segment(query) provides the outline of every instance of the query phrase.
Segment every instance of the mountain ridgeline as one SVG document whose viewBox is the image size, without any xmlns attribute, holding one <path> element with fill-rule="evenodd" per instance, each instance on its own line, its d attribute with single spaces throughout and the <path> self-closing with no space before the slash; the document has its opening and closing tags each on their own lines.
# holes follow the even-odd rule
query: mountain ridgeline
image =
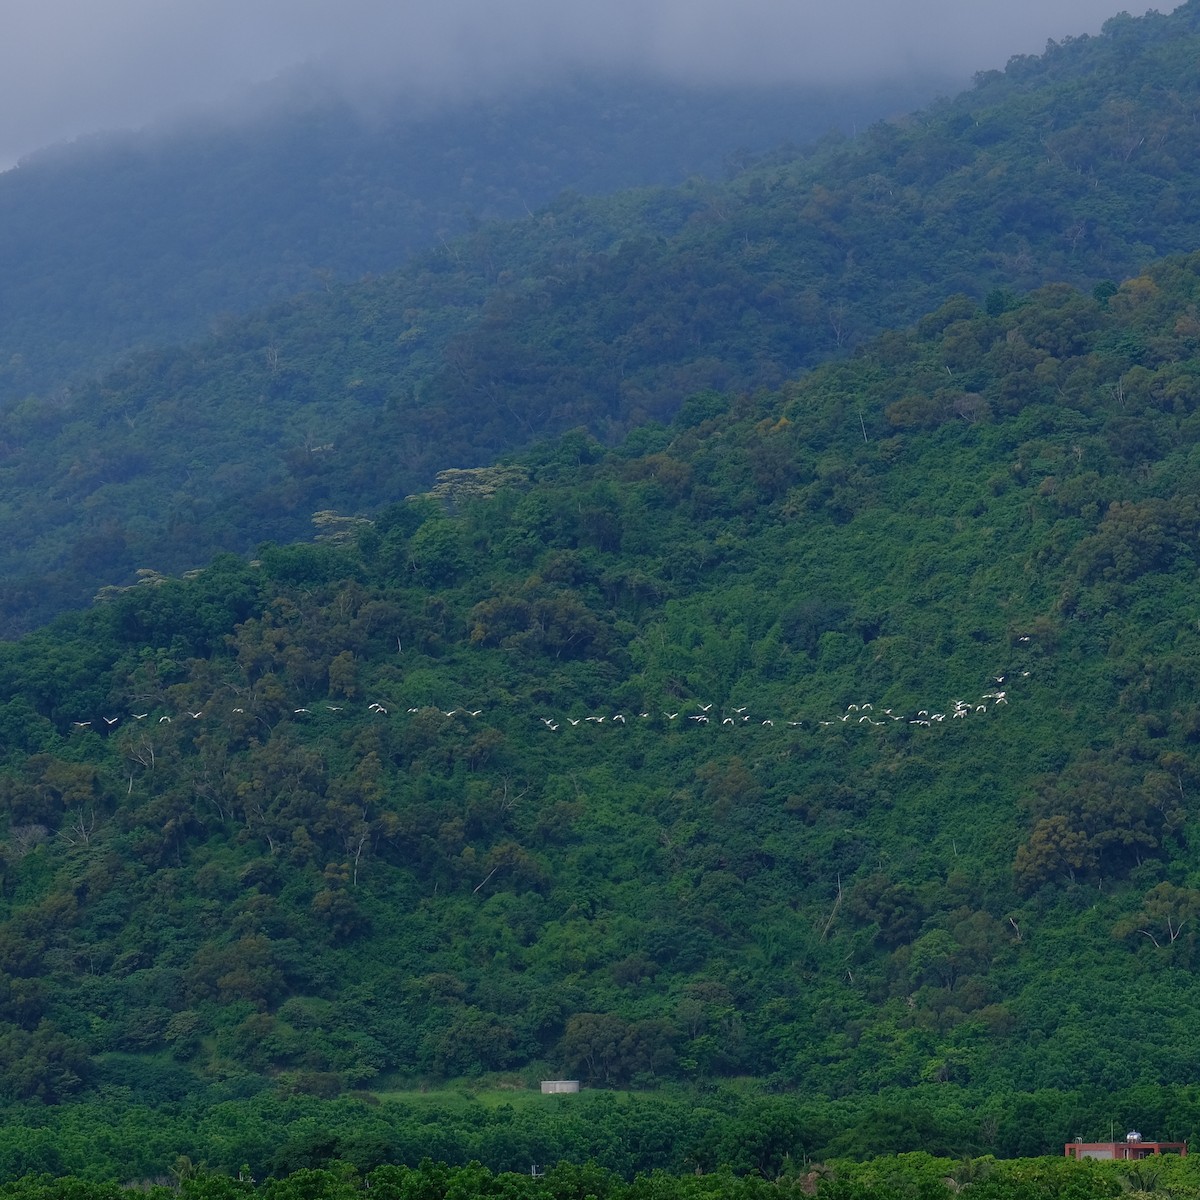
<svg viewBox="0 0 1200 1200">
<path fill-rule="evenodd" d="M 15 404 L 0 415 L 0 472 L 9 500 L 0 516 L 0 614 L 9 633 L 18 631 L 144 569 L 175 571 L 201 565 L 217 551 L 247 553 L 261 540 L 303 538 L 315 510 L 367 515 L 430 485 L 438 469 L 482 465 L 515 448 L 580 426 L 607 443 L 647 421 L 666 422 L 688 396 L 706 389 L 737 393 L 777 387 L 826 358 L 850 354 L 871 333 L 914 320 L 960 291 L 980 301 L 996 289 L 1018 292 L 1050 281 L 1119 282 L 1161 254 L 1191 251 L 1197 239 L 1200 85 L 1200 7 L 1188 2 L 1169 16 L 1115 17 L 1099 37 L 1074 40 L 980 78 L 974 90 L 906 120 L 877 125 L 855 139 L 833 137 L 810 154 L 781 153 L 723 182 L 699 181 L 596 199 L 566 196 L 523 222 L 481 228 L 398 273 L 297 301 L 229 324 L 209 341 L 140 356 L 96 383 Z"/>
<path fill-rule="evenodd" d="M 832 129 L 849 130 L 910 109 L 966 79 L 924 81 L 921 85 L 731 87 L 678 85 L 642 78 L 549 79 L 502 96 L 435 104 L 399 95 L 352 105 L 307 73 L 267 86 L 236 109 L 137 133 L 110 134 L 43 151 L 0 176 L 0 405 L 34 392 L 53 392 L 142 348 L 202 336 L 213 324 L 295 294 L 398 268 L 413 256 L 487 221 L 523 216 L 566 190 L 598 195 L 629 187 L 678 183 L 695 174 L 719 177 L 780 143 L 809 144 Z"/>
</svg>

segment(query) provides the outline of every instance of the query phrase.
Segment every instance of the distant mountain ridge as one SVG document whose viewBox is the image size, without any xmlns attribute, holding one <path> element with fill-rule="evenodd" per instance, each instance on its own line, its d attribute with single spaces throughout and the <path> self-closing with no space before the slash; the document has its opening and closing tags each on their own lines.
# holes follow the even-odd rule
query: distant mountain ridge
<svg viewBox="0 0 1200 1200">
<path fill-rule="evenodd" d="M 0 414 L 0 476 L 11 499 L 0 519 L 0 605 L 8 630 L 22 628 L 146 567 L 172 571 L 199 564 L 219 550 L 247 553 L 261 540 L 305 537 L 314 511 L 365 513 L 430 484 L 439 468 L 483 464 L 523 444 L 579 425 L 608 440 L 646 421 L 666 421 L 691 393 L 775 387 L 829 356 L 845 355 L 873 331 L 916 319 L 956 292 L 997 298 L 1057 279 L 1092 285 L 1129 276 L 1159 254 L 1187 251 L 1200 240 L 1200 4 L 1192 0 L 1171 14 L 1114 18 L 1097 37 L 1076 39 L 982 77 L 973 90 L 901 121 L 877 124 L 857 138 L 830 137 L 812 153 L 779 152 L 722 182 L 701 180 L 590 199 L 566 195 L 523 222 L 485 225 L 400 271 L 227 321 L 210 340 L 137 356 L 100 381 L 66 394 L 31 399 Z"/>
<path fill-rule="evenodd" d="M 251 112 L 193 120 L 158 131 L 101 136 L 41 152 L 0 177 L 0 406 L 32 390 L 45 391 L 115 361 L 134 349 L 203 335 L 217 316 L 242 313 L 293 294 L 401 266 L 414 255 L 483 221 L 521 216 L 567 189 L 601 194 L 632 186 L 679 182 L 693 174 L 723 175 L 730 163 L 789 141 L 797 144 L 906 110 L 949 86 L 933 80 L 922 86 L 725 88 L 684 87 L 642 78 L 594 78 L 549 81 L 485 100 L 412 108 L 399 99 L 360 109 L 315 86 L 266 88 Z"/>
</svg>

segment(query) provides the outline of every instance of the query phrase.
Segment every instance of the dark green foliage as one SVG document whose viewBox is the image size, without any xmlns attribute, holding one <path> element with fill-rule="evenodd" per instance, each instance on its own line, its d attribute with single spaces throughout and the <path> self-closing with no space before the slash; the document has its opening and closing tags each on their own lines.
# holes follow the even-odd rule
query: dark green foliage
<svg viewBox="0 0 1200 1200">
<path fill-rule="evenodd" d="M 1188 1199 L 1200 1193 L 1194 1168 L 1187 1158 L 1174 1155 L 1133 1162 L 1072 1162 L 1062 1158 L 1024 1158 L 1007 1161 L 924 1151 L 884 1156 L 863 1164 L 841 1159 L 823 1162 L 795 1161 L 783 1147 L 794 1145 L 797 1130 L 789 1126 L 783 1105 L 753 1113 L 756 1123 L 743 1125 L 737 1117 L 704 1132 L 735 1151 L 719 1168 L 646 1167 L 635 1174 L 593 1160 L 489 1166 L 477 1161 L 435 1162 L 428 1156 L 397 1165 L 378 1158 L 397 1146 L 366 1137 L 312 1134 L 296 1138 L 280 1156 L 279 1169 L 257 1184 L 247 1164 L 226 1175 L 181 1154 L 160 1179 L 122 1185 L 90 1179 L 31 1174 L 5 1182 L 2 1193 L 13 1200 L 128 1200 L 148 1193 L 157 1200 L 176 1195 L 192 1200 L 345 1200 L 364 1195 L 386 1200 L 454 1200 L 459 1197 L 489 1197 L 507 1200 L 763 1200 L 777 1196 L 815 1196 L 833 1200 L 885 1196 L 941 1197 L 969 1189 L 972 1195 L 1008 1200 L 1050 1196 L 1095 1200 L 1163 1193 Z M 517 1151 L 544 1149 L 547 1144 L 528 1143 L 511 1110 L 489 1126 Z M 626 1132 L 647 1149 L 668 1130 L 645 1121 Z"/>
<path fill-rule="evenodd" d="M 0 650 L 5 687 L 0 1018 L 8 1099 L 58 1101 L 129 1092 L 204 1111 L 227 1080 L 309 1104 L 391 1080 L 574 1074 L 595 1087 L 703 1086 L 749 1074 L 809 1100 L 747 1115 L 747 1131 L 685 1141 L 701 1166 L 776 1173 L 797 1153 L 865 1155 L 922 1148 L 950 1155 L 1041 1151 L 1109 1118 L 1087 1088 L 1134 1097 L 1147 1085 L 1187 1086 L 1199 887 L 1189 856 L 1199 678 L 1189 607 L 1196 569 L 1195 365 L 1200 256 L 1163 262 L 1101 301 L 1055 285 L 997 312 L 960 300 L 775 394 L 699 398 L 675 426 L 611 451 L 578 433 L 540 449 L 493 488 L 403 504 L 314 545 L 264 546 L 252 565 L 228 555 L 189 579 L 148 581 Z M 1060 1103 L 1029 1136 L 1002 1123 L 1003 1100 L 1041 1092 Z M 279 1171 L 351 1154 L 327 1139 L 280 1152 Z M 405 1158 L 409 1136 L 388 1125 L 354 1160 Z M 1190 1107 L 1150 1114 L 1131 1098 L 1130 1121 L 1190 1131 Z M 612 1169 L 688 1163 L 634 1156 Z M 938 395 L 919 422 L 897 416 Z"/>
</svg>

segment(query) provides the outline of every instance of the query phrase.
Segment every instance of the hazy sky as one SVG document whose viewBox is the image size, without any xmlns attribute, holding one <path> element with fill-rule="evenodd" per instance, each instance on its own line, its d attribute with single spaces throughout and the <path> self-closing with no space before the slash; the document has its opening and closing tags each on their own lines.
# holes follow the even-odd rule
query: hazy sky
<svg viewBox="0 0 1200 1200">
<path fill-rule="evenodd" d="M 4 0 L 0 53 L 0 168 L 37 147 L 104 128 L 140 126 L 188 108 L 217 101 L 305 61 L 319 60 L 354 85 L 380 80 L 421 93 L 498 86 L 558 69 L 618 65 L 658 69 L 677 77 L 775 81 L 888 76 L 902 79 L 923 71 L 962 73 L 1002 66 L 1012 54 L 1041 52 L 1047 39 L 1095 31 L 1119 9 L 1113 0 L 697 0 L 65 0 Z"/>
</svg>

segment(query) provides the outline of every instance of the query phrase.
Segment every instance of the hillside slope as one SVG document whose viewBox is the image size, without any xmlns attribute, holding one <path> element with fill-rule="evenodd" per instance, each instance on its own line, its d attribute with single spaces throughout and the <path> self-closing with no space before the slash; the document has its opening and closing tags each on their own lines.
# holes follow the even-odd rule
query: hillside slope
<svg viewBox="0 0 1200 1200">
<path fill-rule="evenodd" d="M 649 425 L 612 450 L 576 433 L 508 468 L 445 479 L 438 497 L 396 505 L 370 523 L 326 518 L 321 544 L 264 548 L 256 565 L 226 557 L 189 581 L 149 581 L 1 651 L 4 847 L 0 1080 L 10 1101 L 61 1101 L 124 1079 L 274 1080 L 281 1088 L 324 1093 L 377 1080 L 507 1071 L 578 1074 L 598 1086 L 752 1076 L 829 1101 L 926 1083 L 976 1096 L 1189 1083 L 1200 884 L 1191 848 L 1200 714 L 1200 613 L 1196 612 L 1200 256 L 1169 261 L 1097 297 L 1058 285 L 984 309 L 963 297 L 774 395 L 693 397 L 669 428 Z"/>
</svg>

